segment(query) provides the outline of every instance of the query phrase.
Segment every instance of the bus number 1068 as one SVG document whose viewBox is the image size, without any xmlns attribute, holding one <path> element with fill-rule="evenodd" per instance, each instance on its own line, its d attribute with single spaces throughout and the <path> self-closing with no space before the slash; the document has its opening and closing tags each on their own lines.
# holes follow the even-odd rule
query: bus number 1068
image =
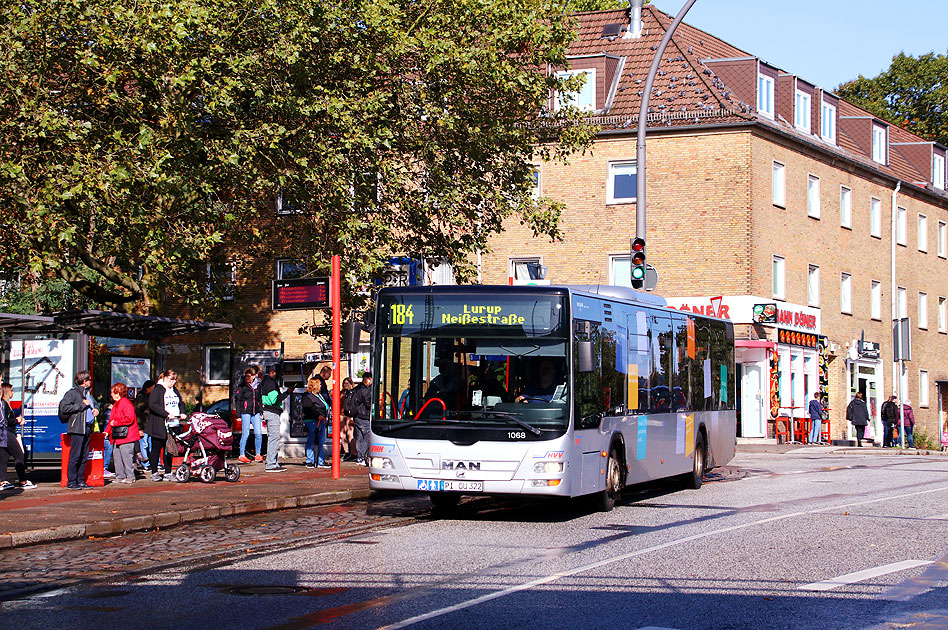
<svg viewBox="0 0 948 630">
<path fill-rule="evenodd" d="M 526 438 L 526 433 L 523 431 L 508 431 L 508 438 L 514 440 L 521 440 Z"/>
</svg>

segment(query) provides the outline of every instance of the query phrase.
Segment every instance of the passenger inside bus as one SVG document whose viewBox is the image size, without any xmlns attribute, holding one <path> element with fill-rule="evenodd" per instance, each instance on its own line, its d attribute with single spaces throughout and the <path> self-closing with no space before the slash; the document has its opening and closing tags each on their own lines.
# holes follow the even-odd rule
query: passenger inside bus
<svg viewBox="0 0 948 630">
<path fill-rule="evenodd" d="M 535 381 L 526 385 L 519 396 L 514 400 L 521 403 L 549 403 L 562 398 L 565 388 L 558 376 L 554 361 L 550 358 L 541 358 L 538 363 Z"/>
</svg>

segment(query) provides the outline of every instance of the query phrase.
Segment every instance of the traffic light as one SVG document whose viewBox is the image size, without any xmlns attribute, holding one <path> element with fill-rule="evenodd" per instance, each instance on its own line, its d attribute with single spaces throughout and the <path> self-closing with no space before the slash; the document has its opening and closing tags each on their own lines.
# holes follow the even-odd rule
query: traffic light
<svg viewBox="0 0 948 630">
<path fill-rule="evenodd" d="M 638 289 L 644 288 L 646 272 L 646 262 L 645 239 L 641 238 L 636 238 L 632 241 L 631 250 L 631 277 L 632 287 Z"/>
</svg>

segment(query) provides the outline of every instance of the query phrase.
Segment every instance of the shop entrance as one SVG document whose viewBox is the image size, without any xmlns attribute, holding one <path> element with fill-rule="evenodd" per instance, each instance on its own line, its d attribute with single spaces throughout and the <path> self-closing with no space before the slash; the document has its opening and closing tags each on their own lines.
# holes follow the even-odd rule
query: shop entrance
<svg viewBox="0 0 948 630">
<path fill-rule="evenodd" d="M 766 426 L 763 412 L 762 373 L 762 368 L 760 364 L 743 364 L 742 377 L 740 381 L 741 389 L 740 399 L 741 403 L 741 423 L 739 432 L 742 437 L 766 437 Z"/>
<path fill-rule="evenodd" d="M 881 443 L 881 407 L 883 387 L 883 378 L 881 361 L 877 363 L 861 362 L 852 362 L 849 366 L 849 379 L 850 393 L 847 402 L 853 398 L 857 392 L 862 393 L 868 408 L 873 428 L 873 436 Z M 855 435 L 852 425 L 848 425 L 848 434 L 851 440 Z M 845 411 L 842 417 L 845 418 Z"/>
</svg>

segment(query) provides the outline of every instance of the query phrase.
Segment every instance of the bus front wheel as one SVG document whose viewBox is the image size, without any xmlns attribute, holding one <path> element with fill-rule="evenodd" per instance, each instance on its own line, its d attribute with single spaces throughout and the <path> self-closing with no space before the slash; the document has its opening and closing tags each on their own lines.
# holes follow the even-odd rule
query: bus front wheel
<svg viewBox="0 0 948 630">
<path fill-rule="evenodd" d="M 691 472 L 684 475 L 683 478 L 686 488 L 695 490 L 699 489 L 702 485 L 705 472 L 706 452 L 705 440 L 703 436 L 699 436 L 695 446 L 693 466 Z"/>
<path fill-rule="evenodd" d="M 433 506 L 434 510 L 444 512 L 451 511 L 457 507 L 461 498 L 461 494 L 456 492 L 430 492 L 429 497 Z"/>
<path fill-rule="evenodd" d="M 622 489 L 623 483 L 622 479 L 621 466 L 616 448 L 614 446 L 610 451 L 606 464 L 605 473 L 605 489 L 596 495 L 596 507 L 601 511 L 608 512 L 613 509 Z"/>
</svg>

